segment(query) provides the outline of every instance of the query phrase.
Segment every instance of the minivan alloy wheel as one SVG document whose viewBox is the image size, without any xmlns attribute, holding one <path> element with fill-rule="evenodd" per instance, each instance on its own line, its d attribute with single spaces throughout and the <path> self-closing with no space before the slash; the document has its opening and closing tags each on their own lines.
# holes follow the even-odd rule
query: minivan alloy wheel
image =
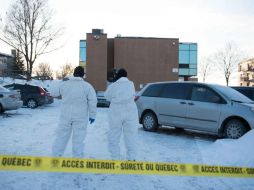
<svg viewBox="0 0 254 190">
<path fill-rule="evenodd" d="M 231 120 L 226 124 L 225 129 L 225 136 L 228 138 L 237 139 L 242 136 L 247 132 L 245 125 L 239 120 L 235 119 Z"/>
<path fill-rule="evenodd" d="M 142 119 L 143 128 L 148 131 L 153 131 L 157 130 L 158 126 L 157 119 L 155 115 L 151 112 L 146 112 L 148 113 L 145 113 Z"/>
</svg>

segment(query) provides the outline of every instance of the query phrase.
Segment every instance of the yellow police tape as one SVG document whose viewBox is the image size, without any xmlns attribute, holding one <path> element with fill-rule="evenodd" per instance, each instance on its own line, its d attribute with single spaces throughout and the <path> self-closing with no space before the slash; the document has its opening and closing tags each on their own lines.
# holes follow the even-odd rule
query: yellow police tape
<svg viewBox="0 0 254 190">
<path fill-rule="evenodd" d="M 89 173 L 112 174 L 134 174 L 157 175 L 184 176 L 204 176 L 227 177 L 254 178 L 254 168 L 240 167 L 217 166 L 205 165 L 185 164 L 171 163 L 151 162 L 131 161 L 109 160 L 84 159 L 68 158 L 35 157 L 28 156 L 0 155 L 0 171 L 5 171 L 9 170 L 16 171 L 33 171 L 56 172 L 68 172 Z"/>
</svg>

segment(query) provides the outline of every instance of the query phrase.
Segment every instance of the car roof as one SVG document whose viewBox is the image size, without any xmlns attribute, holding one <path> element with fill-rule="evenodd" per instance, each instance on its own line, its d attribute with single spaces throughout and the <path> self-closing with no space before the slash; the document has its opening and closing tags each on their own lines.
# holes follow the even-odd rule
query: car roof
<svg viewBox="0 0 254 190">
<path fill-rule="evenodd" d="M 209 83 L 205 83 L 196 81 L 160 81 L 162 82 L 157 82 L 147 83 L 147 85 L 158 84 L 164 84 L 175 83 L 190 84 L 196 84 L 208 86 L 225 86 L 223 85 Z"/>
<path fill-rule="evenodd" d="M 205 83 L 194 81 L 162 81 L 164 82 L 147 83 L 150 85 L 146 85 L 140 92 L 141 93 L 143 93 L 146 88 L 147 87 L 154 84 L 177 84 L 175 83 L 184 84 L 193 84 L 202 85 L 213 88 L 215 90 L 218 92 L 219 91 L 222 96 L 222 93 L 224 97 L 229 100 L 234 100 L 238 101 L 243 100 L 245 102 L 253 102 L 250 99 L 243 95 L 239 92 L 234 89 L 224 85 L 215 84 Z"/>
</svg>

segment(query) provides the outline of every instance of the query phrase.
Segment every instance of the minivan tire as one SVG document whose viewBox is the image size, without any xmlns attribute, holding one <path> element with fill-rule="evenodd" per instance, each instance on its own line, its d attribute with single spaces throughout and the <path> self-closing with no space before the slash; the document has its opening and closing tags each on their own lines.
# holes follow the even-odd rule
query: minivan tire
<svg viewBox="0 0 254 190">
<path fill-rule="evenodd" d="M 38 106 L 37 102 L 33 99 L 29 99 L 27 102 L 27 107 L 31 108 L 32 109 L 36 108 Z"/>
<path fill-rule="evenodd" d="M 146 131 L 150 131 L 152 132 L 157 130 L 158 128 L 158 122 L 157 118 L 155 114 L 151 112 L 147 112 L 143 115 L 142 120 L 142 122 L 144 130 Z"/>
<path fill-rule="evenodd" d="M 226 125 L 225 126 L 224 135 L 226 138 L 237 139 L 244 135 L 247 131 L 247 130 L 243 122 L 238 119 L 233 119 L 229 121 L 228 121 Z"/>
</svg>

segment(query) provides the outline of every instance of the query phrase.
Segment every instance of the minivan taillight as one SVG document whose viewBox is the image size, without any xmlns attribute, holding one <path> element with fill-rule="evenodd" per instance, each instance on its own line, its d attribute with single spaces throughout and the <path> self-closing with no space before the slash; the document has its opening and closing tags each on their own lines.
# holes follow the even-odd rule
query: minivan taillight
<svg viewBox="0 0 254 190">
<path fill-rule="evenodd" d="M 136 102 L 139 98 L 141 96 L 135 96 L 134 101 Z"/>
<path fill-rule="evenodd" d="M 45 96 L 46 94 L 46 92 L 40 87 L 39 86 L 40 94 L 41 96 Z"/>
</svg>

